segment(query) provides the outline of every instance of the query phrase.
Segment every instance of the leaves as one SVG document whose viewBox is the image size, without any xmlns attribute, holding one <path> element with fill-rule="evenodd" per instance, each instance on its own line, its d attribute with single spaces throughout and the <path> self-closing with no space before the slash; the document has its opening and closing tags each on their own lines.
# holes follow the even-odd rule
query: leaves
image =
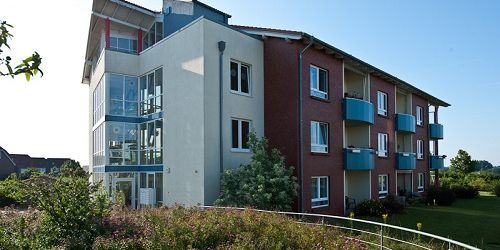
<svg viewBox="0 0 500 250">
<path fill-rule="evenodd" d="M 254 207 L 262 209 L 275 210 L 291 210 L 291 205 L 294 199 L 297 195 L 298 184 L 296 178 L 293 174 L 293 167 L 286 167 L 284 158 L 277 149 L 272 149 L 269 155 L 268 141 L 264 138 L 259 140 L 254 133 L 251 133 L 249 139 L 249 145 L 253 154 L 251 164 L 240 166 L 240 168 L 232 170 L 228 170 L 223 174 L 221 182 L 221 192 L 220 197 L 216 202 L 217 205 L 244 207 Z"/>
<path fill-rule="evenodd" d="M 12 59 L 9 55 L 4 58 L 0 57 L 0 66 L 4 65 L 7 71 L 2 71 L 0 68 L 0 76 L 10 76 L 13 78 L 17 75 L 25 74 L 24 75 L 27 81 L 30 81 L 32 77 L 40 73 L 43 77 L 43 73 L 40 69 L 40 67 L 42 60 L 41 56 L 35 51 L 31 56 L 25 59 L 18 65 L 12 68 L 11 63 Z M 14 27 L 3 21 L 0 24 L 0 54 L 3 53 L 2 47 L 4 46 L 10 49 L 8 42 L 13 36 L 8 29 Z"/>
<path fill-rule="evenodd" d="M 457 156 L 451 159 L 450 162 L 450 169 L 453 171 L 463 175 L 469 174 L 475 170 L 475 165 L 473 161 L 471 160 L 471 156 L 464 150 L 460 149 L 458 152 Z"/>
</svg>

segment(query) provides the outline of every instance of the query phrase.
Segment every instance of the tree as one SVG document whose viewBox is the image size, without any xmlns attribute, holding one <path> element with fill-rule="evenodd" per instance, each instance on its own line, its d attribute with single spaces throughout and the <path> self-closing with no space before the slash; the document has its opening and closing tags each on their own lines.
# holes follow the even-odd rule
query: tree
<svg viewBox="0 0 500 250">
<path fill-rule="evenodd" d="M 450 160 L 450 170 L 451 170 L 458 173 L 466 175 L 474 171 L 474 167 L 475 167 L 470 155 L 464 150 L 460 149 L 455 157 Z"/>
<path fill-rule="evenodd" d="M 291 210 L 291 206 L 297 194 L 298 185 L 296 177 L 293 174 L 293 167 L 285 167 L 284 158 L 277 149 L 272 149 L 269 155 L 268 140 L 264 138 L 258 140 L 254 132 L 249 135 L 249 148 L 253 154 L 250 165 L 243 165 L 239 168 L 225 171 L 222 177 L 220 198 L 215 203 L 216 205 L 246 207 L 253 207 L 261 209 L 274 210 Z"/>
<path fill-rule="evenodd" d="M 51 171 L 52 175 L 58 177 L 58 176 L 63 177 L 71 177 L 69 176 L 83 177 L 87 178 L 89 177 L 78 161 L 70 160 L 64 162 L 60 168 L 53 168 Z"/>
<path fill-rule="evenodd" d="M 9 31 L 9 29 L 14 27 L 5 21 L 0 21 L 0 66 L 5 66 L 5 69 L 0 68 L 0 76 L 10 76 L 13 78 L 17 75 L 24 74 L 28 82 L 31 78 L 39 73 L 43 76 L 43 72 L 39 69 L 42 59 L 36 51 L 29 57 L 25 59 L 19 64 L 13 68 L 11 65 L 12 58 L 9 56 L 3 56 L 3 51 L 2 47 L 4 46 L 10 50 L 9 41 L 13 36 Z"/>
<path fill-rule="evenodd" d="M 485 160 L 473 160 L 474 167 L 475 171 L 483 171 L 487 170 L 495 168 L 494 167 L 491 163 Z"/>
</svg>

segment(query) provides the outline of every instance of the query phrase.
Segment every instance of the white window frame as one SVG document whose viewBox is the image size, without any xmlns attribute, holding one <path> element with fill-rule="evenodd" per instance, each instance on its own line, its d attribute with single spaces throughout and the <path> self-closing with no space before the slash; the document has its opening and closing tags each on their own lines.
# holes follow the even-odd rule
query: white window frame
<svg viewBox="0 0 500 250">
<path fill-rule="evenodd" d="M 425 182 L 424 173 L 418 173 L 418 186 L 417 188 L 418 192 L 423 192 L 424 190 Z"/>
<path fill-rule="evenodd" d="M 384 133 L 378 133 L 378 148 L 377 155 L 380 157 L 388 157 L 388 134 Z M 384 143 L 381 143 L 382 142 Z M 386 147 L 383 147 L 384 146 Z"/>
<path fill-rule="evenodd" d="M 318 67 L 314 65 L 310 65 L 310 71 L 309 69 L 310 77 L 310 86 L 311 96 L 312 96 L 323 99 L 328 99 L 328 85 L 329 78 L 328 71 L 325 69 Z M 319 74 L 321 70 L 325 72 L 326 76 L 326 91 L 319 90 L 320 86 L 320 74 Z M 313 69 L 317 70 L 316 79 L 313 79 L 311 72 L 312 68 Z M 317 87 L 314 86 L 313 81 L 315 81 L 317 86 Z"/>
<path fill-rule="evenodd" d="M 238 66 L 238 89 L 236 90 L 231 89 L 231 84 L 229 86 L 231 93 L 247 96 L 251 96 L 252 94 L 252 81 L 251 66 L 248 64 L 235 60 L 231 60 L 230 63 L 230 67 L 232 63 L 236 63 Z M 241 73 L 241 69 L 242 67 L 246 67 L 247 68 L 248 88 L 248 93 L 242 91 Z M 230 78 L 230 83 L 231 83 L 231 79 Z"/>
<path fill-rule="evenodd" d="M 380 91 L 377 91 L 377 107 L 378 111 L 377 112 L 379 115 L 386 116 L 388 115 L 388 94 L 384 92 Z"/>
<path fill-rule="evenodd" d="M 231 151 L 234 152 L 246 153 L 250 152 L 250 151 L 249 147 L 248 149 L 243 148 L 243 142 L 242 123 L 244 122 L 248 122 L 249 124 L 249 134 L 252 129 L 252 124 L 251 120 L 242 119 L 236 118 L 231 118 L 230 128 L 231 130 Z M 233 148 L 232 141 L 233 143 L 233 138 L 232 123 L 233 121 L 237 121 L 238 123 L 238 148 Z"/>
<path fill-rule="evenodd" d="M 417 140 L 417 159 L 424 159 L 424 141 L 422 140 Z"/>
<path fill-rule="evenodd" d="M 388 175 L 386 174 L 380 174 L 382 175 L 378 175 L 378 182 L 379 198 L 382 198 L 387 196 L 388 194 L 389 184 L 388 179 Z M 380 184 L 381 178 L 384 179 L 385 183 L 385 190 L 381 190 L 381 188 Z"/>
<path fill-rule="evenodd" d="M 311 208 L 314 208 L 325 207 L 329 206 L 329 180 L 328 176 L 314 176 L 312 177 L 311 178 L 313 183 L 315 180 L 317 188 L 315 191 L 318 195 L 317 194 L 318 198 L 313 199 L 311 196 Z M 320 197 L 321 193 L 321 179 L 326 179 L 326 197 Z M 323 202 L 326 201 L 328 202 L 326 204 L 318 205 L 314 206 L 313 203 L 316 202 Z M 312 182 L 311 184 L 311 189 L 312 187 Z"/>
<path fill-rule="evenodd" d="M 420 106 L 416 106 L 416 124 L 419 126 L 423 126 L 423 108 Z"/>
<path fill-rule="evenodd" d="M 312 130 L 313 126 L 316 126 L 316 138 L 317 142 L 313 142 L 313 135 L 311 134 L 311 152 L 316 153 L 328 153 L 329 131 L 329 127 L 328 123 L 321 122 L 317 121 L 311 121 L 311 132 L 312 134 Z M 319 139 L 321 132 L 321 127 L 323 124 L 326 128 L 326 133 L 325 144 L 319 144 Z"/>
</svg>

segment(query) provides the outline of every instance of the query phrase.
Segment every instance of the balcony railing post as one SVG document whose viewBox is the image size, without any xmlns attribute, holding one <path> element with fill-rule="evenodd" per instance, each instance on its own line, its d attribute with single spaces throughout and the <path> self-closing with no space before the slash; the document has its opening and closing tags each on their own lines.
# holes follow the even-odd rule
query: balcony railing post
<svg viewBox="0 0 500 250">
<path fill-rule="evenodd" d="M 384 245 L 383 238 L 384 237 L 383 234 L 383 225 L 381 225 L 380 228 L 380 249 L 382 250 L 384 249 Z"/>
</svg>

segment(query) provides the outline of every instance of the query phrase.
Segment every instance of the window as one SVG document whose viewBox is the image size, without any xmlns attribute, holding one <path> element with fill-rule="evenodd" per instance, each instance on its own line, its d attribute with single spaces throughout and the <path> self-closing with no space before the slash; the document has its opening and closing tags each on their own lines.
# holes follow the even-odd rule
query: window
<svg viewBox="0 0 500 250">
<path fill-rule="evenodd" d="M 104 79 L 105 78 L 101 78 L 100 82 L 98 84 L 93 92 L 93 125 L 95 125 L 103 116 L 104 118 L 105 102 L 104 92 L 105 84 L 103 83 Z"/>
<path fill-rule="evenodd" d="M 327 153 L 328 151 L 328 124 L 326 123 L 319 122 L 315 121 L 311 121 L 311 152 L 322 153 Z"/>
<path fill-rule="evenodd" d="M 93 139 L 92 160 L 92 165 L 95 166 L 102 166 L 106 164 L 104 152 L 105 147 L 104 130 L 104 124 L 100 124 L 93 132 Z"/>
<path fill-rule="evenodd" d="M 140 115 L 143 116 L 163 111 L 162 99 L 163 95 L 163 73 L 162 68 L 160 68 L 140 77 L 140 91 Z"/>
<path fill-rule="evenodd" d="M 311 204 L 312 208 L 328 206 L 329 204 L 329 193 L 328 189 L 329 186 L 328 181 L 328 177 L 312 177 L 312 196 Z"/>
<path fill-rule="evenodd" d="M 249 152 L 249 147 L 248 142 L 250 130 L 250 121 L 237 119 L 232 119 L 231 121 L 232 141 L 232 151 L 241 152 Z"/>
<path fill-rule="evenodd" d="M 388 175 L 379 175 L 378 178 L 378 183 L 379 197 L 381 198 L 387 196 L 388 192 Z"/>
<path fill-rule="evenodd" d="M 318 97 L 318 98 L 327 99 L 328 97 L 328 72 L 325 70 L 315 66 L 311 65 L 310 68 L 310 80 L 311 96 Z"/>
<path fill-rule="evenodd" d="M 153 45 L 163 39 L 163 23 L 161 22 L 156 22 L 146 34 L 145 34 L 142 43 L 143 41 L 143 50 Z"/>
<path fill-rule="evenodd" d="M 417 140 L 417 159 L 423 159 L 424 157 L 424 141 L 422 140 Z"/>
<path fill-rule="evenodd" d="M 383 92 L 379 91 L 377 91 L 377 96 L 378 114 L 380 115 L 387 116 L 387 108 L 388 104 L 387 99 L 387 94 Z"/>
<path fill-rule="evenodd" d="M 429 144 L 429 154 L 431 155 L 435 155 L 435 153 L 434 146 L 435 146 L 433 141 L 432 140 Z"/>
<path fill-rule="evenodd" d="M 142 165 L 146 165 L 163 164 L 163 150 L 162 152 L 163 144 L 163 123 L 161 119 L 150 122 L 139 124 L 139 135 L 140 141 L 139 145 L 140 149 L 139 153 L 140 163 Z"/>
<path fill-rule="evenodd" d="M 250 67 L 247 65 L 235 61 L 231 61 L 230 71 L 231 83 L 231 91 L 247 95 L 250 95 Z"/>
<path fill-rule="evenodd" d="M 424 190 L 424 173 L 418 173 L 418 192 L 423 192 Z"/>
<path fill-rule="evenodd" d="M 142 172 L 143 173 L 140 173 L 139 181 L 140 181 L 139 187 L 142 188 L 155 188 L 156 190 L 156 197 L 157 205 L 159 205 L 163 199 L 162 190 L 163 192 L 163 173 L 153 172 L 146 173 Z"/>
<path fill-rule="evenodd" d="M 123 116 L 136 117 L 138 113 L 138 95 L 137 97 L 138 86 L 137 77 L 133 77 L 114 74 L 108 74 L 106 80 L 109 85 L 109 92 L 110 102 L 109 100 L 110 109 L 109 114 L 114 115 Z"/>
<path fill-rule="evenodd" d="M 388 135 L 384 133 L 378 133 L 378 156 L 381 157 L 387 157 L 388 155 Z"/>
<path fill-rule="evenodd" d="M 423 126 L 423 108 L 419 106 L 416 106 L 416 119 L 417 125 L 422 126 Z"/>
<path fill-rule="evenodd" d="M 132 53 L 137 53 L 137 40 L 128 38 L 122 38 L 110 36 L 110 48 L 121 52 Z"/>
<path fill-rule="evenodd" d="M 108 140 L 109 158 L 109 165 L 138 165 L 138 154 L 137 150 L 138 148 L 137 141 L 138 143 L 137 132 L 137 124 L 128 123 L 106 122 L 106 128 Z"/>
</svg>

